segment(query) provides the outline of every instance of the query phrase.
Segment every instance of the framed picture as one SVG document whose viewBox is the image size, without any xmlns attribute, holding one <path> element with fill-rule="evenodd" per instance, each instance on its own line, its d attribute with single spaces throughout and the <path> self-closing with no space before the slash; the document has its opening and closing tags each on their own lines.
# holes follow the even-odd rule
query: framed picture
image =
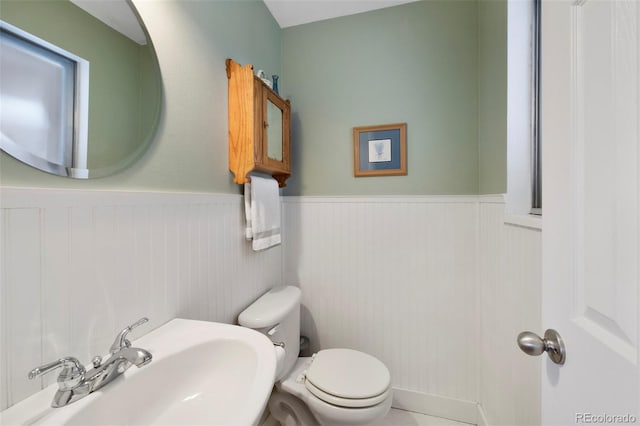
<svg viewBox="0 0 640 426">
<path fill-rule="evenodd" d="M 358 127 L 353 128 L 354 156 L 354 173 L 355 177 L 374 176 L 407 175 L 406 144 L 406 123 Z"/>
</svg>

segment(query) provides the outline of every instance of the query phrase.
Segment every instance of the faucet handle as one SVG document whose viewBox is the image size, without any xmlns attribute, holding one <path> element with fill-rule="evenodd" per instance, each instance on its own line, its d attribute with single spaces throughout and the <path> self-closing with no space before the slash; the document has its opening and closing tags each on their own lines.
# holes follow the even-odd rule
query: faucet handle
<svg viewBox="0 0 640 426">
<path fill-rule="evenodd" d="M 139 326 L 149 321 L 148 317 L 143 317 L 134 323 L 124 328 L 118 335 L 114 341 L 110 348 L 110 352 L 114 353 L 125 347 L 130 347 L 131 345 L 130 341 L 126 338 L 129 333 L 134 329 Z"/>
<path fill-rule="evenodd" d="M 62 366 L 62 370 L 57 380 L 60 391 L 67 391 L 75 388 L 84 381 L 86 371 L 83 365 L 74 357 L 66 357 L 35 368 L 29 372 L 28 377 L 30 379 L 34 379 L 39 376 L 50 372 Z"/>
</svg>

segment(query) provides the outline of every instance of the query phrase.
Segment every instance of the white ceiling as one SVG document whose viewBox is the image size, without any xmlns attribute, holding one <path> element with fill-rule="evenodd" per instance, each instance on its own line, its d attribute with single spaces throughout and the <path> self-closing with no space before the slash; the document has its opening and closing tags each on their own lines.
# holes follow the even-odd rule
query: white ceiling
<svg viewBox="0 0 640 426">
<path fill-rule="evenodd" d="M 107 25 L 141 45 L 147 44 L 146 36 L 128 2 L 124 0 L 117 1 L 111 0 L 70 0 L 75 4 Z"/>
<path fill-rule="evenodd" d="M 263 0 L 269 10 L 281 28 L 287 27 L 375 10 L 412 2 L 420 0 Z M 146 37 L 135 16 L 125 0 L 70 0 L 75 4 L 113 28 L 140 44 L 146 44 Z"/>
<path fill-rule="evenodd" d="M 282 28 L 349 15 L 360 13 L 372 10 L 380 9 L 412 2 L 419 0 L 263 0 L 269 10 L 280 26 Z"/>
</svg>

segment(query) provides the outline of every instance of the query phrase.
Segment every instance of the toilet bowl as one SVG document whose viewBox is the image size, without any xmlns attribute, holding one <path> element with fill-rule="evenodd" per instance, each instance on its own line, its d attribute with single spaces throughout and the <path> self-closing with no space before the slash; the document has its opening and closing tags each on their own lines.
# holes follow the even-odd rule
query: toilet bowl
<svg viewBox="0 0 640 426">
<path fill-rule="evenodd" d="M 275 288 L 262 296 L 240 314 L 238 321 L 240 325 L 252 328 L 264 333 L 273 341 L 278 361 L 275 380 L 275 388 L 269 403 L 272 416 L 282 424 L 311 425 L 362 425 L 371 423 L 385 415 L 391 407 L 392 395 L 390 375 L 386 366 L 376 358 L 366 353 L 350 349 L 324 349 L 310 357 L 298 357 L 299 347 L 300 309 L 300 291 L 297 287 L 286 286 Z"/>
</svg>

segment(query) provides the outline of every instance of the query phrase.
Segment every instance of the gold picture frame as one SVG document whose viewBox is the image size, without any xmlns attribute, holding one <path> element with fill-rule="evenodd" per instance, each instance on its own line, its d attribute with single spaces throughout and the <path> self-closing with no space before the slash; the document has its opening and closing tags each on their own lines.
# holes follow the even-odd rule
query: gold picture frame
<svg viewBox="0 0 640 426">
<path fill-rule="evenodd" d="M 397 123 L 393 124 L 353 127 L 354 157 L 354 177 L 379 176 L 392 176 L 407 175 L 407 143 L 406 139 L 407 129 L 406 123 Z"/>
</svg>

